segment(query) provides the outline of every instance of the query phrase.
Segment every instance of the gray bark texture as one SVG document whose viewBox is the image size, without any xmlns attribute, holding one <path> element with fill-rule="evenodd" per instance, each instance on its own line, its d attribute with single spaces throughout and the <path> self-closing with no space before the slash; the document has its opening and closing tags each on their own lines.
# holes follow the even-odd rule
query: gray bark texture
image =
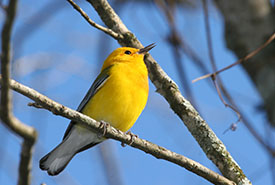
<svg viewBox="0 0 275 185">
<path fill-rule="evenodd" d="M 225 36 L 227 47 L 235 53 L 238 58 L 241 58 L 262 45 L 275 31 L 275 8 L 271 5 L 269 0 L 219 0 L 215 0 L 214 2 L 223 15 L 225 24 Z M 258 54 L 247 61 L 242 63 L 242 67 L 244 68 L 254 84 L 262 98 L 263 102 L 263 106 L 267 114 L 267 117 L 271 125 L 275 127 L 275 44 L 274 41 L 261 51 Z"/>
</svg>

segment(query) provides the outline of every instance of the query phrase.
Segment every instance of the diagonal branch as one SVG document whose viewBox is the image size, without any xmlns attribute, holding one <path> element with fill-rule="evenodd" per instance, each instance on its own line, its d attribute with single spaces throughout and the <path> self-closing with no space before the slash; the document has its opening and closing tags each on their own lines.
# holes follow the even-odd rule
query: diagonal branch
<svg viewBox="0 0 275 185">
<path fill-rule="evenodd" d="M 115 32 L 111 29 L 104 27 L 96 23 L 91 19 L 89 17 L 73 0 L 67 0 L 73 7 L 74 9 L 78 11 L 85 20 L 92 26 L 100 30 L 109 35 L 115 39 L 118 40 L 118 39 L 122 39 L 122 35 L 119 34 Z"/>
<path fill-rule="evenodd" d="M 153 58 L 149 55 L 146 56 L 145 61 L 149 72 L 149 76 L 151 80 L 156 87 L 158 92 L 167 100 L 171 108 L 180 118 L 197 141 L 210 160 L 217 166 L 224 176 L 232 180 L 238 184 L 251 184 L 239 166 L 232 157 L 222 142 L 215 134 L 208 125 L 189 102 L 182 96 L 177 85 L 173 81 L 163 70 Z M 126 27 L 122 22 L 118 15 L 114 11 L 106 0 L 87 0 L 95 9 L 107 27 L 123 35 L 125 37 L 117 42 L 123 46 L 129 46 L 139 48 L 143 47 L 140 42 Z"/>
<path fill-rule="evenodd" d="M 274 33 L 267 39 L 268 40 L 259 47 L 248 54 L 244 57 L 238 60 L 234 63 L 227 66 L 213 73 L 204 75 L 204 76 L 199 77 L 191 81 L 193 82 L 193 83 L 206 78 L 215 76 L 222 72 L 227 70 L 233 67 L 242 63 L 243 62 L 244 62 L 253 57 L 266 47 L 274 40 L 275 40 L 275 33 Z"/>
<path fill-rule="evenodd" d="M 134 141 L 131 136 L 120 131 L 109 125 L 106 129 L 106 133 L 104 137 L 111 138 L 122 142 L 127 144 L 131 144 L 132 147 L 137 148 L 141 150 L 154 156 L 159 159 L 163 159 L 171 162 L 185 168 L 190 171 L 198 175 L 203 177 L 209 181 L 215 184 L 230 185 L 234 185 L 235 183 L 222 176 L 215 172 L 205 167 L 197 162 L 190 159 L 182 155 L 176 153 L 157 145 L 145 140 L 139 138 L 135 138 Z M 32 89 L 17 82 L 13 80 L 10 80 L 10 87 L 21 94 L 28 97 L 44 108 L 50 111 L 56 115 L 60 115 L 84 125 L 90 129 L 98 133 L 102 132 L 102 127 L 100 122 L 98 122 L 87 116 L 64 106 L 54 101 Z M 0 75 L 0 81 L 2 80 Z"/>
<path fill-rule="evenodd" d="M 1 62 L 1 73 L 3 77 L 1 85 L 1 94 L 0 113 L 0 117 L 4 124 L 12 131 L 20 136 L 24 139 L 21 150 L 21 155 L 19 168 L 19 172 L 18 185 L 30 185 L 30 170 L 32 154 L 32 150 L 37 134 L 34 128 L 31 127 L 22 123 L 12 115 L 12 107 L 11 94 L 9 89 L 10 69 L 10 41 L 12 29 L 13 24 L 16 12 L 17 0 L 10 0 L 6 10 L 6 17 L 2 31 L 1 37 L 2 41 Z"/>
</svg>

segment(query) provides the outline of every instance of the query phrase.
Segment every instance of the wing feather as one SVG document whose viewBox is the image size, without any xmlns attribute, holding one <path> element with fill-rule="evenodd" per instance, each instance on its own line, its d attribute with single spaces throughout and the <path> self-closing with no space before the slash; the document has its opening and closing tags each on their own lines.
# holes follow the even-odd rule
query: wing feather
<svg viewBox="0 0 275 185">
<path fill-rule="evenodd" d="M 84 98 L 81 102 L 77 109 L 77 111 L 82 112 L 83 109 L 89 101 L 98 91 L 103 85 L 105 83 L 106 83 L 110 75 L 110 70 L 113 65 L 111 65 L 103 70 L 98 76 L 86 94 Z M 72 121 L 71 121 L 68 127 L 65 132 L 63 139 L 63 141 L 70 132 L 73 126 L 76 122 Z"/>
</svg>

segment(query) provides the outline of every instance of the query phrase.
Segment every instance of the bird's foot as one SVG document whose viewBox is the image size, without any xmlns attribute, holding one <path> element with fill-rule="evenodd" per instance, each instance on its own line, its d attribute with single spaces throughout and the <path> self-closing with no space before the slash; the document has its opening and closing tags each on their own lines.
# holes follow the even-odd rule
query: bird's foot
<svg viewBox="0 0 275 185">
<path fill-rule="evenodd" d="M 110 124 L 102 120 L 100 122 L 100 127 L 99 128 L 103 130 L 103 133 L 98 135 L 100 136 L 98 137 L 102 137 L 105 136 L 107 129 L 110 125 Z"/>
<path fill-rule="evenodd" d="M 126 134 L 131 136 L 131 140 L 129 144 L 131 146 L 133 143 L 136 137 L 137 139 L 138 137 L 138 135 L 134 134 L 130 131 L 126 132 Z M 127 146 L 125 144 L 125 143 L 122 142 L 121 145 L 123 147 Z"/>
</svg>

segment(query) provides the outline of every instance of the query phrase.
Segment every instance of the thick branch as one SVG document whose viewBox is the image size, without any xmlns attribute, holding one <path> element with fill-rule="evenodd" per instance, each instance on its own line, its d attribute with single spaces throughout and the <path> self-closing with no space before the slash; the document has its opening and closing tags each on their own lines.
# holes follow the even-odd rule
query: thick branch
<svg viewBox="0 0 275 185">
<path fill-rule="evenodd" d="M 215 184 L 233 185 L 235 183 L 229 180 L 215 172 L 192 160 L 181 155 L 166 149 L 162 147 L 145 140 L 136 137 L 133 141 L 130 135 L 124 133 L 114 128 L 115 127 L 108 126 L 104 137 L 111 138 L 122 142 L 127 144 L 131 144 L 132 147 L 137 148 L 141 150 L 154 156 L 159 159 L 163 159 L 169 161 L 185 168 L 188 170 L 193 172 L 202 177 Z M 97 132 L 102 132 L 102 128 L 101 123 L 96 121 L 89 117 L 71 109 L 64 106 L 50 99 L 34 90 L 19 83 L 13 80 L 10 80 L 10 87 L 14 90 L 28 97 L 46 109 L 57 115 L 60 115 L 84 125 L 90 129 Z M 0 78 L 1 81 L 1 75 Z"/>
<path fill-rule="evenodd" d="M 9 89 L 10 67 L 10 41 L 13 23 L 15 18 L 16 10 L 17 0 L 10 0 L 8 6 L 6 10 L 6 17 L 3 28 L 1 36 L 2 40 L 1 63 L 1 73 L 3 77 L 1 85 L 1 96 L 0 113 L 0 117 L 4 124 L 14 132 L 20 136 L 24 139 L 22 148 L 21 149 L 21 156 L 20 161 L 19 172 L 18 185 L 30 185 L 30 169 L 32 154 L 32 148 L 37 136 L 35 129 L 22 123 L 12 115 L 12 106 L 11 95 Z"/>
<path fill-rule="evenodd" d="M 244 174 L 239 166 L 234 160 L 227 150 L 223 143 L 219 139 L 190 103 L 182 96 L 179 90 L 177 85 L 173 81 L 162 69 L 154 59 L 149 55 L 145 60 L 149 72 L 149 76 L 151 80 L 156 87 L 158 92 L 166 99 L 175 113 L 179 116 L 193 136 L 197 141 L 210 160 L 217 166 L 224 176 L 232 180 L 238 184 L 251 184 Z M 105 24 L 111 29 L 124 36 L 124 38 L 117 41 L 123 46 L 129 46 L 139 48 L 143 47 L 138 40 L 126 27 L 122 22 L 118 16 L 111 7 L 106 0 L 88 0 L 98 13 L 101 18 Z"/>
</svg>

